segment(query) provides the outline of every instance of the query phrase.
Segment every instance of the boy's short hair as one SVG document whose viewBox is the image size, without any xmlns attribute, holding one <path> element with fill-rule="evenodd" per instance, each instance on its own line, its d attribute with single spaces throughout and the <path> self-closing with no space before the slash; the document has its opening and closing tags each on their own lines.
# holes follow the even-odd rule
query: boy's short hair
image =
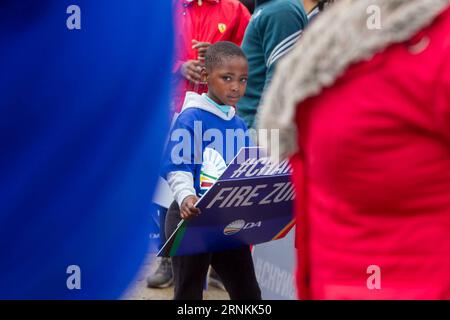
<svg viewBox="0 0 450 320">
<path fill-rule="evenodd" d="M 241 57 L 247 60 L 246 56 L 240 47 L 233 43 L 228 41 L 221 41 L 215 43 L 208 47 L 205 56 L 205 67 L 207 71 L 210 71 L 218 66 L 222 64 L 223 60 L 232 57 Z"/>
</svg>

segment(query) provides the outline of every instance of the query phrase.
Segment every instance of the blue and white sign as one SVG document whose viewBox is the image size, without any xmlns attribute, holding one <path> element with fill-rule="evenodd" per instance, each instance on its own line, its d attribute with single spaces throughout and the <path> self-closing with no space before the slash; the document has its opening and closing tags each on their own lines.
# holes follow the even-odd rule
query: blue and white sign
<svg viewBox="0 0 450 320">
<path fill-rule="evenodd" d="M 188 221 L 183 220 L 158 254 L 167 256 L 184 255 L 218 251 L 235 248 L 244 245 L 252 245 L 278 239 L 284 237 L 294 225 L 293 216 L 293 200 L 295 195 L 290 177 L 290 168 L 287 161 L 273 164 L 260 148 L 243 148 L 214 185 L 206 192 L 196 205 L 202 211 L 199 216 Z"/>
</svg>

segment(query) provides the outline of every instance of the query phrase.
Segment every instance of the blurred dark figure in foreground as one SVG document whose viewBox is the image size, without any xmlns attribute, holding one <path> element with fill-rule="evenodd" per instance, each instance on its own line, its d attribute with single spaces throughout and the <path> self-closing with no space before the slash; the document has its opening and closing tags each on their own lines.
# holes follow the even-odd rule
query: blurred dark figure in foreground
<svg viewBox="0 0 450 320">
<path fill-rule="evenodd" d="M 118 299 L 130 283 L 146 255 L 149 244 L 148 234 L 152 227 L 149 215 L 152 195 L 158 174 L 159 158 L 167 130 L 169 77 L 172 52 L 172 23 L 170 1 L 132 1 L 80 0 L 72 7 L 65 1 L 6 0 L 0 2 L 0 282 L 0 299 Z"/>
</svg>

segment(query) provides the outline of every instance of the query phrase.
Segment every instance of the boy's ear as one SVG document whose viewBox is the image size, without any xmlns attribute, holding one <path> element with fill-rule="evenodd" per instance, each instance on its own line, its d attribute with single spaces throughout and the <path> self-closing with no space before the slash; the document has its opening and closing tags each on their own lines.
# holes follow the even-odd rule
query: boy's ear
<svg viewBox="0 0 450 320">
<path fill-rule="evenodd" d="M 203 82 L 207 82 L 208 74 L 205 67 L 203 67 L 201 71 L 201 81 Z"/>
</svg>

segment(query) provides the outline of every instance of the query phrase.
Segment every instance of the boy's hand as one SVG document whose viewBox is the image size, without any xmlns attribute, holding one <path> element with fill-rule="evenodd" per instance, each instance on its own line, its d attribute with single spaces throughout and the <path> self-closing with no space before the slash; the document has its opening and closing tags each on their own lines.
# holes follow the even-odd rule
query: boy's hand
<svg viewBox="0 0 450 320">
<path fill-rule="evenodd" d="M 182 202 L 180 209 L 180 215 L 182 219 L 187 220 L 191 218 L 196 217 L 199 213 L 200 215 L 200 210 L 194 206 L 197 201 L 198 201 L 198 197 L 194 195 L 185 198 Z"/>
<path fill-rule="evenodd" d="M 196 84 L 200 83 L 202 79 L 201 74 L 201 70 L 202 72 L 203 65 L 200 61 L 196 60 L 189 60 L 183 64 L 180 71 L 183 76 L 184 77 L 188 80 Z"/>
<path fill-rule="evenodd" d="M 211 44 L 208 42 L 200 42 L 196 40 L 192 40 L 192 44 L 193 44 L 192 48 L 198 50 L 198 59 L 202 61 L 205 59 L 205 55 L 208 48 Z"/>
</svg>

